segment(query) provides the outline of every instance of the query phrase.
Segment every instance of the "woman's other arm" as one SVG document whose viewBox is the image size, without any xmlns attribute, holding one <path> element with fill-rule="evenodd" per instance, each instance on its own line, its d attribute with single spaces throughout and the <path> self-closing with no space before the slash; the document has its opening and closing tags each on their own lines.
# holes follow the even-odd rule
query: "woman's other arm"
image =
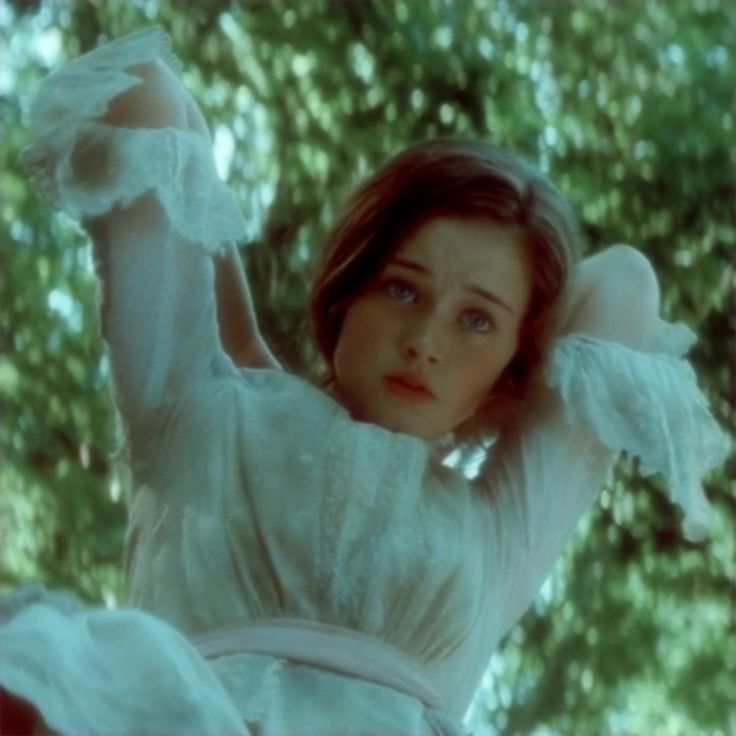
<svg viewBox="0 0 736 736">
<path fill-rule="evenodd" d="M 553 351 L 546 382 L 537 383 L 527 403 L 500 436 L 478 478 L 490 495 L 492 559 L 504 560 L 501 567 L 505 600 L 503 615 L 506 627 L 510 627 L 529 605 L 582 516 L 608 478 L 611 467 L 621 449 L 641 459 L 642 473 L 663 472 L 672 498 L 684 508 L 687 534 L 700 533 L 709 513 L 700 480 L 720 460 L 719 432 L 698 389 L 690 366 L 675 353 L 662 352 L 655 346 L 665 325 L 658 317 L 659 289 L 654 271 L 646 258 L 630 246 L 614 246 L 580 263 L 559 325 L 560 341 Z"/>
</svg>

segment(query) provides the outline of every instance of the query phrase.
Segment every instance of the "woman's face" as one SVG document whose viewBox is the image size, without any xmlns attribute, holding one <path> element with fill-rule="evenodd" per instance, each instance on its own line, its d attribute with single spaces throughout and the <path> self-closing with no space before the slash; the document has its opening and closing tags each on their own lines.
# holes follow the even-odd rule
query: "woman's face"
<svg viewBox="0 0 736 736">
<path fill-rule="evenodd" d="M 436 218 L 423 224 L 403 242 L 347 310 L 335 351 L 334 369 L 339 397 L 357 420 L 374 423 L 394 431 L 426 438 L 441 436 L 474 414 L 517 350 L 520 327 L 529 302 L 531 290 L 531 264 L 521 231 L 483 218 Z"/>
</svg>

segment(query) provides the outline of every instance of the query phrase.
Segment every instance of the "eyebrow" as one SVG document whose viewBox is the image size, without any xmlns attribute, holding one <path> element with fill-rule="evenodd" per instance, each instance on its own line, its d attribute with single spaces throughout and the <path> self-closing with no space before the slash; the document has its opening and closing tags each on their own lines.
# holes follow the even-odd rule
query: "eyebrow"
<svg viewBox="0 0 736 736">
<path fill-rule="evenodd" d="M 476 285 L 470 284 L 465 288 L 469 291 L 501 307 L 513 315 L 516 315 L 513 309 L 502 299 L 496 294 Z M 388 265 L 397 265 L 428 276 L 433 276 L 432 271 L 422 264 L 408 259 L 396 257 L 389 261 Z"/>
</svg>

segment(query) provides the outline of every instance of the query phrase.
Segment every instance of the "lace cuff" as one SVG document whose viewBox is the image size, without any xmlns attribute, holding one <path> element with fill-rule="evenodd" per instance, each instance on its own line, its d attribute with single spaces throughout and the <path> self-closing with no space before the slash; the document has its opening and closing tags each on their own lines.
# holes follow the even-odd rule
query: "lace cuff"
<svg viewBox="0 0 736 736">
<path fill-rule="evenodd" d="M 190 241 L 199 243 L 208 250 L 215 251 L 226 243 L 243 237 L 245 229 L 238 207 L 217 175 L 208 138 L 200 133 L 169 128 L 120 128 L 93 122 L 103 115 L 114 98 L 140 83 L 141 79 L 125 70 L 135 65 L 159 59 L 176 69 L 176 63 L 170 53 L 168 38 L 161 29 L 152 28 L 112 42 L 82 57 L 48 77 L 41 86 L 30 112 L 30 126 L 34 142 L 23 151 L 22 160 L 37 188 L 55 206 L 78 218 L 92 218 L 109 211 L 114 205 L 126 205 L 147 191 L 155 194 L 175 231 Z"/>
<path fill-rule="evenodd" d="M 564 402 L 567 421 L 591 429 L 605 446 L 617 451 L 624 451 L 640 459 L 640 471 L 645 475 L 661 472 L 668 486 L 670 496 L 684 511 L 683 531 L 687 539 L 698 542 L 704 538 L 710 524 L 711 507 L 704 494 L 701 481 L 708 471 L 722 464 L 729 451 L 728 440 L 711 415 L 705 398 L 697 386 L 695 374 L 689 363 L 680 357 L 694 341 L 694 334 L 682 325 L 662 324 L 655 346 L 663 352 L 641 353 L 620 345 L 581 335 L 563 337 L 554 348 L 546 377 L 548 385 L 559 390 Z"/>
</svg>

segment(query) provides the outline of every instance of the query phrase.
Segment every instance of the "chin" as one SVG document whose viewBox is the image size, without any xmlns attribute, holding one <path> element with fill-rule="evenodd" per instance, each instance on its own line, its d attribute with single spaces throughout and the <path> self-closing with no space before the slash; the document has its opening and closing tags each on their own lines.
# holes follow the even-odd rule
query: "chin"
<svg viewBox="0 0 736 736">
<path fill-rule="evenodd" d="M 440 433 L 428 430 L 427 427 L 418 422 L 400 417 L 389 419 L 385 421 L 380 421 L 374 422 L 384 428 L 391 431 L 416 437 L 422 439 L 429 440 L 439 435 Z"/>
<path fill-rule="evenodd" d="M 422 422 L 417 416 L 408 416 L 403 412 L 392 410 L 376 410 L 371 407 L 356 407 L 349 413 L 357 421 L 376 425 L 388 431 L 407 435 L 426 440 L 430 440 L 441 435 L 442 431 L 431 431 L 426 426 L 426 422 Z"/>
</svg>

